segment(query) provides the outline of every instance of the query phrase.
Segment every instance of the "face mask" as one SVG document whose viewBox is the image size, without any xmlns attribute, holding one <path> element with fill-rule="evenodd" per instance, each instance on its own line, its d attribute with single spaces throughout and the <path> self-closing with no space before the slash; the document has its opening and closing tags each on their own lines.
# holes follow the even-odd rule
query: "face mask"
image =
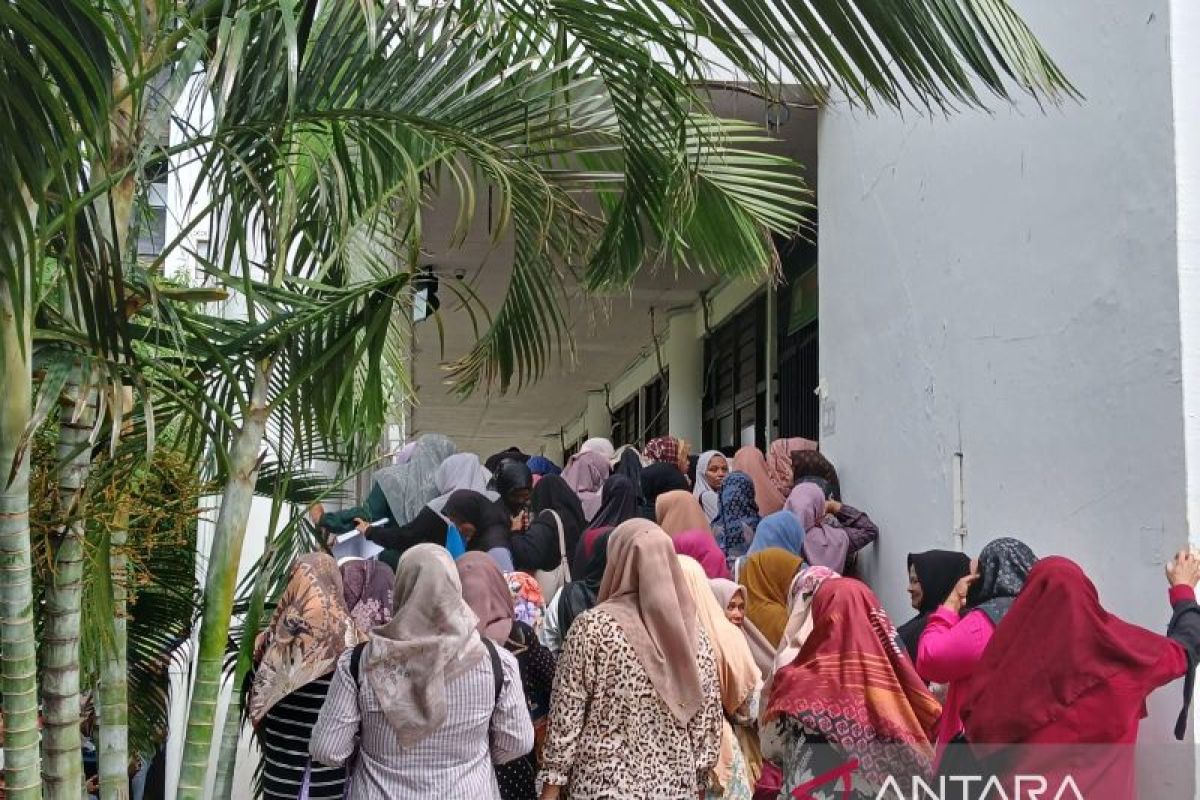
<svg viewBox="0 0 1200 800">
<path fill-rule="evenodd" d="M 458 529 L 454 524 L 450 523 L 447 527 L 445 546 L 455 560 L 462 556 L 466 551 L 466 544 Z"/>
</svg>

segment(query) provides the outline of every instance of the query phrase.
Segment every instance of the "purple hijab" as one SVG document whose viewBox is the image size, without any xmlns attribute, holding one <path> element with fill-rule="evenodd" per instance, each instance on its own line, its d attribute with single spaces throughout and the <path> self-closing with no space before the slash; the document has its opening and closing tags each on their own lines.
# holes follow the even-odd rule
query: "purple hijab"
<svg viewBox="0 0 1200 800">
<path fill-rule="evenodd" d="M 393 570 L 385 563 L 373 559 L 348 561 L 340 566 L 345 603 L 359 632 L 365 636 L 373 628 L 387 623 L 392 617 L 392 596 L 395 577 Z"/>
<path fill-rule="evenodd" d="M 561 476 L 580 499 L 583 509 L 585 519 L 592 519 L 601 506 L 601 488 L 611 472 L 611 467 L 607 458 L 597 451 L 584 451 L 572 456 Z"/>
<path fill-rule="evenodd" d="M 818 485 L 811 483 L 800 483 L 793 488 L 785 505 L 786 510 L 794 514 L 804 528 L 803 557 L 809 565 L 827 567 L 839 573 L 843 572 L 849 548 L 849 537 L 843 529 L 822 524 L 825 517 L 825 493 Z"/>
</svg>

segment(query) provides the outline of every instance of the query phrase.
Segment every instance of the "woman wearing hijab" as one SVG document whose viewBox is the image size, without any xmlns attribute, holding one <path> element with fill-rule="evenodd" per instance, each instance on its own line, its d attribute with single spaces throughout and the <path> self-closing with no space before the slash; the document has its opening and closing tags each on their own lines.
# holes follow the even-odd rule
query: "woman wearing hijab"
<svg viewBox="0 0 1200 800">
<path fill-rule="evenodd" d="M 711 533 L 703 529 L 692 529 L 671 537 L 677 554 L 690 557 L 699 564 L 708 578 L 728 578 L 729 574 L 724 555 L 716 543 Z"/>
<path fill-rule="evenodd" d="M 540 639 L 545 624 L 546 610 L 546 601 L 539 584 L 533 576 L 525 572 L 517 571 L 504 574 L 513 600 L 515 618 L 529 627 Z"/>
<path fill-rule="evenodd" d="M 341 768 L 357 753 L 348 777 L 353 800 L 387 800 L 394 797 L 457 800 L 500 797 L 492 767 L 526 755 L 533 746 L 533 731 L 520 682 L 519 665 L 511 653 L 485 640 L 476 629 L 480 620 L 463 599 L 461 584 L 453 561 L 443 547 L 417 544 L 402 556 L 397 570 L 392 621 L 372 631 L 367 643 L 341 655 L 309 749 L 319 763 Z"/>
<path fill-rule="evenodd" d="M 991 541 L 980 553 L 974 574 L 961 579 L 929 616 L 918 644 L 917 672 L 928 682 L 949 684 L 943 714 L 937 729 L 938 754 L 962 731 L 961 710 L 965 690 L 996 628 L 1012 606 L 1036 560 L 1036 556 L 1028 546 L 1012 537 Z"/>
<path fill-rule="evenodd" d="M 755 535 L 755 531 L 761 519 L 756 501 L 753 480 L 743 472 L 733 472 L 725 479 L 720 494 L 720 514 L 717 524 L 716 538 L 731 564 L 746 554 Z"/>
<path fill-rule="evenodd" d="M 816 451 L 817 443 L 811 440 L 797 437 L 772 440 L 766 455 L 766 462 L 768 474 L 781 496 L 786 497 L 796 482 L 794 478 L 792 456 L 793 452 L 809 450 Z"/>
<path fill-rule="evenodd" d="M 580 577 L 567 584 L 553 597 L 547 607 L 545 624 L 541 637 L 541 642 L 555 654 L 560 652 L 571 626 L 576 618 L 596 605 L 600 586 L 607 564 L 607 547 L 612 528 L 591 529 L 589 533 L 596 536 L 586 551 L 587 557 L 580 562 L 584 565 Z"/>
<path fill-rule="evenodd" d="M 711 590 L 724 611 L 727 619 L 741 631 L 764 679 L 768 680 L 773 668 L 773 662 L 776 649 L 746 616 L 746 588 L 730 580 L 718 578 L 709 580 Z"/>
<path fill-rule="evenodd" d="M 269 624 L 257 641 L 248 711 L 258 733 L 263 759 L 263 797 L 273 800 L 296 800 L 307 782 L 309 798 L 342 798 L 344 789 L 344 771 L 309 763 L 308 745 L 330 686 L 330 676 L 340 655 L 359 641 L 357 629 L 345 605 L 341 576 L 333 557 L 323 553 L 301 555 L 291 569 L 287 586 L 281 596 Z"/>
<path fill-rule="evenodd" d="M 652 522 L 655 518 L 657 501 L 660 495 L 672 491 L 685 491 L 689 489 L 686 476 L 674 465 L 667 463 L 654 463 L 642 470 L 641 475 L 641 493 L 642 503 L 638 510 L 638 515 Z"/>
<path fill-rule="evenodd" d="M 811 603 L 812 630 L 792 662 L 776 671 L 761 728 L 763 751 L 783 772 L 783 791 L 790 797 L 796 788 L 853 758 L 859 761 L 854 788 L 863 796 L 874 797 L 889 775 L 896 774 L 907 786 L 909 776 L 928 777 L 933 754 L 933 731 L 941 708 L 895 642 L 895 631 L 876 597 L 866 585 L 854 579 L 834 578 L 822 581 Z"/>
<path fill-rule="evenodd" d="M 879 529 L 865 513 L 835 500 L 828 499 L 822 488 L 816 483 L 802 482 L 793 489 L 788 498 L 786 509 L 797 517 L 805 529 L 804 556 L 809 563 L 828 567 L 841 573 L 847 569 L 849 561 L 858 551 L 877 540 Z"/>
<path fill-rule="evenodd" d="M 805 537 L 805 531 L 800 521 L 791 513 L 785 510 L 769 515 L 761 520 L 756 528 L 755 535 L 748 550 L 748 554 L 771 548 L 780 548 L 802 557 Z"/>
<path fill-rule="evenodd" d="M 825 581 L 843 577 L 827 567 L 811 566 L 802 568 L 793 580 L 788 595 L 788 620 L 773 659 L 772 674 L 793 662 L 813 630 L 812 601 L 817 591 Z"/>
<path fill-rule="evenodd" d="M 757 717 L 758 693 L 762 684 L 761 674 L 740 631 L 728 621 L 709 588 L 708 581 L 698 563 L 689 557 L 678 556 L 683 578 L 697 612 L 698 619 L 713 645 L 717 665 L 724 716 L 722 723 L 719 758 L 711 773 L 706 797 L 711 799 L 750 800 L 761 763 L 750 766 L 742 742 L 746 739 L 756 759 L 758 752 L 754 723 Z"/>
<path fill-rule="evenodd" d="M 552 475 L 561 475 L 562 469 L 552 461 L 544 456 L 538 455 L 530 458 L 527 464 L 532 474 L 537 478 Z"/>
<path fill-rule="evenodd" d="M 594 450 L 580 452 L 571 457 L 561 476 L 580 499 L 585 517 L 591 519 L 596 515 L 601 503 L 601 488 L 610 474 L 611 468 L 608 458 L 601 453 Z"/>
<path fill-rule="evenodd" d="M 485 462 L 485 466 L 490 473 L 495 474 L 503 463 L 507 461 L 516 461 L 522 463 L 528 463 L 530 456 L 521 451 L 519 447 L 514 446 L 504 450 L 493 454 L 488 457 Z"/>
<path fill-rule="evenodd" d="M 830 488 L 830 498 L 836 500 L 841 501 L 840 483 L 837 472 L 832 463 L 821 453 L 814 449 L 800 449 L 791 453 L 793 482 L 798 484 L 806 477 L 818 477 L 827 483 Z"/>
<path fill-rule="evenodd" d="M 766 460 L 764 454 L 754 446 L 745 446 L 736 451 L 731 466 L 733 470 L 747 474 L 753 481 L 755 497 L 760 516 L 766 516 L 782 509 L 785 497 L 776 487 L 768 473 Z"/>
<path fill-rule="evenodd" d="M 615 529 L 608 544 L 608 563 L 599 592 L 599 605 L 574 620 L 559 663 L 552 698 L 550 722 L 543 758 L 543 800 L 557 800 L 564 787 L 571 800 L 596 800 L 613 797 L 664 800 L 695 800 L 719 757 L 722 714 L 720 688 L 713 645 L 698 621 L 696 607 L 686 586 L 669 537 L 650 521 L 632 520 Z"/>
<path fill-rule="evenodd" d="M 701 454 L 697 460 L 696 473 L 693 489 L 693 493 L 702 506 L 711 524 L 720 516 L 719 493 L 729 471 L 728 461 L 720 451 L 710 450 Z"/>
<path fill-rule="evenodd" d="M 594 452 L 602 456 L 607 460 L 611 461 L 615 455 L 615 450 L 613 444 L 609 439 L 601 437 L 594 437 L 586 440 L 580 447 L 579 453 Z"/>
<path fill-rule="evenodd" d="M 385 624 L 391 618 L 392 596 L 394 580 L 394 570 L 387 564 L 377 560 L 356 559 L 340 565 L 345 604 L 361 638 L 365 638 L 372 628 Z"/>
<path fill-rule="evenodd" d="M 595 541 L 605 531 L 610 530 L 637 515 L 637 489 L 625 475 L 613 475 L 605 481 L 601 494 L 602 505 L 589 522 L 575 549 L 571 564 L 572 577 L 581 574 L 585 569 Z"/>
<path fill-rule="evenodd" d="M 505 510 L 480 493 L 467 490 L 459 490 L 452 494 L 443 508 L 443 514 L 458 530 L 467 544 L 467 550 L 485 552 L 494 559 L 502 571 L 510 572 L 515 570 L 511 542 L 511 519 Z"/>
<path fill-rule="evenodd" d="M 746 616 L 766 638 L 773 648 L 778 647 L 789 617 L 788 606 L 788 596 L 793 580 L 802 564 L 801 557 L 780 548 L 773 548 L 760 551 L 746 558 L 743 568 L 737 580 L 746 590 Z"/>
<path fill-rule="evenodd" d="M 1024 587 L 986 650 L 965 697 L 962 712 L 971 749 L 995 757 L 996 745 L 1027 745 L 1009 757 L 1000 752 L 1007 771 L 1049 777 L 1052 790 L 1060 784 L 1053 778 L 1070 775 L 1078 789 L 1072 796 L 1112 800 L 1136 797 L 1134 755 L 1140 719 L 1146 716 L 1146 699 L 1153 690 L 1188 674 L 1200 654 L 1200 607 L 1196 606 L 1194 586 L 1200 578 L 1200 559 L 1184 550 L 1166 567 L 1173 613 L 1165 636 L 1124 621 L 1102 608 L 1096 588 L 1077 564 L 1059 556 L 1042 559 L 1031 569 Z M 1185 693 L 1183 709 L 1176 722 L 1175 738 L 1184 739 L 1191 696 Z"/>
<path fill-rule="evenodd" d="M 518 461 L 503 461 L 492 479 L 494 487 L 499 496 L 496 502 L 497 506 L 507 512 L 512 522 L 511 530 L 522 531 L 527 527 L 527 511 L 533 489 L 533 475 L 526 463 Z"/>
<path fill-rule="evenodd" d="M 703 530 L 711 533 L 707 518 L 700 505 L 692 494 L 684 489 L 662 493 L 656 500 L 656 518 L 660 526 L 668 535 L 673 536 L 687 530 Z"/>
<path fill-rule="evenodd" d="M 900 627 L 898 632 L 913 662 L 917 662 L 919 641 L 931 615 L 962 578 L 971 572 L 970 558 L 961 552 L 941 550 L 931 550 L 925 552 L 908 555 L 909 594 L 913 608 L 917 611 L 917 615 Z"/>
<path fill-rule="evenodd" d="M 549 701 L 555 670 L 554 656 L 538 640 L 530 627 L 516 620 L 508 582 L 492 560 L 481 553 L 466 553 L 456 564 L 464 599 L 478 618 L 477 631 L 513 654 L 518 662 L 520 678 L 534 731 L 543 726 L 549 709 Z M 537 800 L 535 755 L 531 752 L 521 757 L 495 767 L 501 800 Z"/>
<path fill-rule="evenodd" d="M 435 544 L 443 546 L 456 558 L 465 552 L 466 545 L 457 527 L 447 523 L 447 519 L 427 505 L 413 520 L 402 526 L 388 524 L 373 526 L 361 519 L 357 521 L 359 529 L 367 539 L 384 548 L 377 558 L 394 570 L 399 559 L 407 549 L 417 544 Z"/>
<path fill-rule="evenodd" d="M 434 482 L 438 495 L 426 505 L 439 513 L 451 494 L 459 489 L 473 490 L 497 500 L 498 495 L 488 489 L 493 476 L 483 465 L 475 453 L 457 453 L 445 459 L 434 472 Z"/>
<path fill-rule="evenodd" d="M 341 511 L 323 514 L 313 522 L 333 534 L 341 534 L 354 529 L 357 519 L 374 522 L 387 518 L 396 526 L 404 525 L 414 519 L 424 506 L 438 495 L 434 480 L 437 467 L 457 450 L 455 444 L 445 436 L 433 433 L 422 435 L 417 441 L 407 462 L 382 468 L 375 473 L 373 486 L 364 505 Z"/>
<path fill-rule="evenodd" d="M 560 551 L 559 536 L 559 526 L 561 522 L 567 558 L 574 554 L 584 528 L 583 512 L 579 499 L 562 478 L 557 476 L 548 476 L 539 481 L 532 494 L 532 519 L 525 533 L 515 533 L 509 538 L 515 569 L 532 573 L 538 570 L 554 570 L 560 566 L 563 555 Z"/>
<path fill-rule="evenodd" d="M 688 460 L 688 449 L 686 444 L 674 436 L 662 436 L 654 438 L 647 442 L 645 452 L 647 459 L 653 463 L 659 463 L 673 465 L 682 473 L 686 473 Z"/>
</svg>

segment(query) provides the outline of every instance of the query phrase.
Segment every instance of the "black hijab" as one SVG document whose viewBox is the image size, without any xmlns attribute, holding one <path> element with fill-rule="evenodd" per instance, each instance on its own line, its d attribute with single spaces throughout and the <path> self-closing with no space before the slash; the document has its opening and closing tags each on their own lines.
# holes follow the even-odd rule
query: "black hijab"
<svg viewBox="0 0 1200 800">
<path fill-rule="evenodd" d="M 631 447 L 623 451 L 613 471 L 614 475 L 620 474 L 628 478 L 637 490 L 638 502 L 641 503 L 642 470 L 643 470 L 641 459 L 637 451 Z"/>
<path fill-rule="evenodd" d="M 379 560 L 389 565 L 395 570 L 400 556 L 408 549 L 417 544 L 430 543 L 445 546 L 448 526 L 444 518 L 428 506 L 424 506 L 414 519 L 402 526 L 386 525 L 368 528 L 365 535 L 368 539 L 385 548 L 378 556 Z"/>
<path fill-rule="evenodd" d="M 514 446 L 500 452 L 493 454 L 487 458 L 484 464 L 488 471 L 495 474 L 503 462 L 508 461 L 516 461 L 521 463 L 525 463 L 530 459 L 529 455 L 522 452 L 519 448 Z"/>
<path fill-rule="evenodd" d="M 499 502 L 503 504 L 510 514 L 514 516 L 521 511 L 522 505 L 510 500 L 510 493 L 521 490 L 533 488 L 533 477 L 532 472 L 525 462 L 517 460 L 506 460 L 501 462 L 494 474 L 493 483 L 496 491 L 499 495 Z"/>
<path fill-rule="evenodd" d="M 588 522 L 587 529 L 614 527 L 634 517 L 637 513 L 638 495 L 636 487 L 629 478 L 622 474 L 613 474 L 606 479 L 601 490 L 601 506 L 594 517 Z"/>
<path fill-rule="evenodd" d="M 922 553 L 908 554 L 908 566 L 914 570 L 922 590 L 922 600 L 916 616 L 898 628 L 898 634 L 908 650 L 912 661 L 916 662 L 920 637 L 927 624 L 929 616 L 946 598 L 960 579 L 970 572 L 970 558 L 961 552 L 941 550 L 931 550 Z"/>
<path fill-rule="evenodd" d="M 558 476 L 547 475 L 542 477 L 533 489 L 531 503 L 534 519 L 530 526 L 530 532 L 536 524 L 550 526 L 557 551 L 557 529 L 552 516 L 542 512 L 553 511 L 562 519 L 567 558 L 574 553 L 586 524 L 581 503 L 578 497 L 565 480 Z"/>
<path fill-rule="evenodd" d="M 640 502 L 639 515 L 647 519 L 654 520 L 656 502 L 660 494 L 670 491 L 689 489 L 687 478 L 675 464 L 658 462 L 642 469 L 641 480 L 642 495 Z"/>
<path fill-rule="evenodd" d="M 500 507 L 483 495 L 472 490 L 457 490 L 451 494 L 441 512 L 446 516 L 475 525 L 475 534 L 467 544 L 467 549 L 473 551 L 486 551 L 496 547 L 509 548 L 512 520 Z"/>
<path fill-rule="evenodd" d="M 985 613 L 994 625 L 998 624 L 1011 607 L 1024 585 L 1029 573 L 1037 559 L 1032 550 L 1024 543 L 1014 538 L 1001 538 L 991 542 L 982 549 L 978 558 L 978 577 L 969 590 L 964 614 L 977 609 Z"/>
<path fill-rule="evenodd" d="M 593 546 L 592 554 L 586 565 L 581 579 L 568 583 L 562 590 L 557 609 L 560 636 L 564 642 L 570 627 L 578 616 L 596 605 L 598 594 L 607 564 L 607 548 L 612 531 L 608 531 L 597 538 Z"/>
</svg>

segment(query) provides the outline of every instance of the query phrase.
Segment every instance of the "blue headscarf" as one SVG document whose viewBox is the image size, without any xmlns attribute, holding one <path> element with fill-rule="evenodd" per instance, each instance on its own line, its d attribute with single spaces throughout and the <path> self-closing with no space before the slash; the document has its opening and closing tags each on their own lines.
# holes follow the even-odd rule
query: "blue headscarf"
<svg viewBox="0 0 1200 800">
<path fill-rule="evenodd" d="M 719 499 L 720 515 L 716 523 L 720 526 L 720 532 L 717 538 L 719 544 L 729 558 L 739 557 L 746 554 L 748 545 L 747 528 L 752 533 L 759 523 L 760 517 L 755 497 L 754 482 L 747 473 L 735 471 L 729 474 L 722 486 Z"/>
<path fill-rule="evenodd" d="M 769 515 L 761 520 L 756 529 L 755 536 L 748 550 L 749 555 L 768 548 L 781 548 L 801 557 L 805 531 L 799 520 L 790 511 L 784 510 Z"/>
<path fill-rule="evenodd" d="M 534 475 L 561 475 L 561 469 L 553 462 L 549 459 L 541 455 L 531 456 L 526 465 Z"/>
</svg>

